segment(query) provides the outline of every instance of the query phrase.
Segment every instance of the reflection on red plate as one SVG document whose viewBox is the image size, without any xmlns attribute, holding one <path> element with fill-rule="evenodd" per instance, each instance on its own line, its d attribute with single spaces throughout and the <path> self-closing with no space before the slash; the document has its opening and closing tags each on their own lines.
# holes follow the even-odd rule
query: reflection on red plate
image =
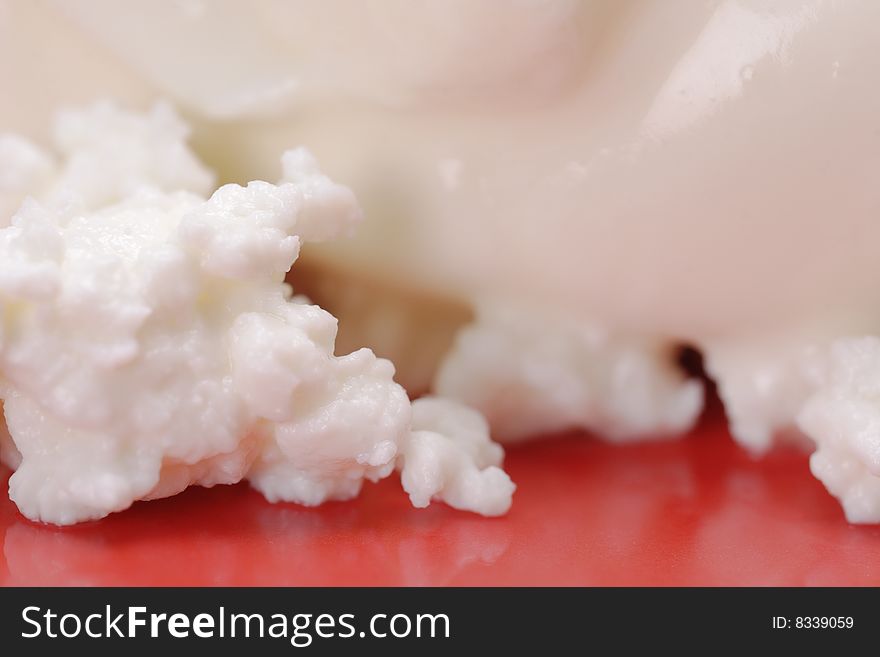
<svg viewBox="0 0 880 657">
<path fill-rule="evenodd" d="M 880 528 L 848 526 L 838 505 L 809 474 L 806 455 L 788 450 L 755 462 L 730 442 L 721 414 L 715 410 L 689 435 L 673 442 L 614 448 L 578 435 L 539 442 L 508 450 L 507 468 L 519 487 L 509 516 L 487 520 L 436 504 L 426 510 L 413 510 L 394 479 L 366 487 L 360 499 L 309 510 L 292 504 L 269 504 L 245 485 L 191 490 L 173 499 L 139 504 L 102 521 L 64 529 L 36 525 L 22 518 L 5 495 L 0 502 L 0 532 L 3 536 L 0 585 L 752 585 L 880 585 Z"/>
</svg>

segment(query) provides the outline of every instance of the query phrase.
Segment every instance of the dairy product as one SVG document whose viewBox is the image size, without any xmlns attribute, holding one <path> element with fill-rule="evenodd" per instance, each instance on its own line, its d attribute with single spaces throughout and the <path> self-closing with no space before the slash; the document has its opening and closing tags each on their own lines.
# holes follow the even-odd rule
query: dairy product
<svg viewBox="0 0 880 657">
<path fill-rule="evenodd" d="M 351 301 L 351 285 L 316 291 L 318 300 L 343 318 L 353 312 L 344 340 L 353 346 L 374 343 L 394 358 L 408 387 L 433 389 L 481 407 L 500 437 L 518 437 L 577 425 L 618 440 L 677 435 L 699 411 L 699 392 L 674 369 L 675 346 L 686 343 L 700 350 L 722 394 L 734 438 L 755 454 L 805 432 L 811 448 L 832 431 L 816 419 L 811 399 L 844 394 L 825 355 L 833 346 L 880 334 L 876 297 L 880 199 L 880 86 L 875 84 L 880 6 L 874 1 L 726 0 L 554 1 L 453 0 L 438 3 L 262 0 L 170 3 L 54 0 L 44 3 L 5 1 L 0 50 L 43 53 L 23 73 L 15 57 L 0 57 L 0 82 L 19 101 L 0 108 L 0 118 L 37 136 L 43 116 L 60 102 L 106 94 L 138 101 L 157 94 L 170 96 L 193 117 L 196 143 L 224 181 L 271 177 L 285 144 L 306 143 L 333 177 L 354 189 L 370 218 L 351 240 L 318 244 L 304 256 L 314 277 L 356 281 L 383 302 Z M 424 303 L 387 304 L 388 290 L 401 298 L 441 299 L 450 312 L 442 321 L 425 320 Z M 846 449 L 871 480 L 865 451 Z M 861 510 L 850 519 L 880 520 Z M 840 431 L 862 433 L 842 420 Z"/>
<path fill-rule="evenodd" d="M 624 337 L 594 324 L 558 316 L 551 310 L 537 306 L 528 308 L 511 304 L 480 304 L 474 323 L 461 330 L 436 378 L 437 392 L 468 401 L 484 410 L 498 438 L 510 441 L 545 433 L 579 428 L 597 431 L 607 440 L 627 440 L 661 438 L 683 433 L 693 424 L 703 406 L 702 383 L 687 378 L 675 365 L 675 356 L 666 342 Z"/>
<path fill-rule="evenodd" d="M 400 467 L 405 490 L 419 507 L 435 499 L 488 515 L 503 514 L 509 506 L 514 486 L 499 466 L 503 456 L 478 414 L 449 401 L 421 400 L 411 405 L 404 389 L 393 380 L 394 366 L 365 348 L 343 356 L 334 355 L 336 318 L 302 298 L 292 298 L 284 279 L 304 242 L 330 239 L 349 233 L 362 217 L 352 192 L 322 175 L 309 151 L 298 149 L 283 154 L 283 182 L 222 186 L 206 200 L 201 192 L 212 179 L 185 146 L 185 127 L 167 106 L 159 106 L 142 118 L 101 103 L 88 110 L 61 114 L 58 124 L 59 159 L 8 137 L 4 166 L 24 168 L 3 193 L 31 193 L 0 233 L 0 390 L 8 431 L 1 441 L 3 461 L 16 469 L 9 483 L 10 496 L 28 518 L 62 525 L 92 519 L 129 507 L 132 501 L 174 495 L 190 485 L 212 486 L 246 479 L 269 499 L 313 504 L 356 496 L 364 480 L 377 481 Z"/>
</svg>

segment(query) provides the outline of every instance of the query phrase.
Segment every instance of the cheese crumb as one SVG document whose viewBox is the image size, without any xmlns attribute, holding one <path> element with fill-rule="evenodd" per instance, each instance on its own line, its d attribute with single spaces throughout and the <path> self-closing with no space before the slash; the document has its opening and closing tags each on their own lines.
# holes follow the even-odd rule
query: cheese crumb
<svg viewBox="0 0 880 657">
<path fill-rule="evenodd" d="M 613 442 L 658 438 L 683 433 L 695 423 L 704 402 L 701 382 L 686 378 L 675 364 L 673 348 L 662 341 L 622 337 L 596 325 L 532 308 L 523 308 L 513 304 L 478 304 L 476 322 L 460 331 L 454 345 L 441 366 L 434 387 L 439 394 L 461 401 L 485 413 L 496 435 L 505 441 L 520 440 L 537 434 L 576 429 L 588 429 Z"/>
<path fill-rule="evenodd" d="M 83 112 L 62 114 L 58 124 L 59 162 L 20 142 L 2 152 L 25 166 L 3 193 L 31 193 L 0 233 L 0 391 L 10 438 L 0 438 L 2 460 L 16 469 L 9 482 L 10 496 L 27 518 L 61 525 L 100 518 L 140 500 L 172 495 L 191 485 L 229 484 L 246 479 L 269 499 L 311 504 L 356 496 L 364 480 L 377 481 L 401 466 L 406 490 L 419 507 L 436 498 L 456 507 L 496 516 L 508 509 L 514 486 L 500 468 L 501 448 L 491 443 L 478 415 L 442 402 L 416 402 L 416 415 L 403 388 L 393 381 L 394 366 L 365 348 L 344 356 L 333 355 L 337 321 L 331 314 L 293 295 L 283 278 L 298 256 L 302 241 L 330 239 L 350 232 L 362 217 L 352 192 L 323 176 L 309 152 L 299 149 L 283 155 L 284 182 L 222 186 L 206 200 L 202 194 L 213 179 L 185 146 L 186 128 L 166 105 L 145 116 L 129 115 L 107 104 Z M 429 462 L 440 463 L 437 477 L 430 483 L 412 474 Z"/>
</svg>

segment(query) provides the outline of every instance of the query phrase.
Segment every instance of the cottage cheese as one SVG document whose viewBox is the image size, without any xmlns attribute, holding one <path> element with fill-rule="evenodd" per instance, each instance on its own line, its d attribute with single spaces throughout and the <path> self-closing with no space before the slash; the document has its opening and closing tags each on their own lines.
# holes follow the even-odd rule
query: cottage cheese
<svg viewBox="0 0 880 657">
<path fill-rule="evenodd" d="M 505 513 L 515 486 L 499 467 L 503 455 L 480 416 L 449 401 L 425 400 L 411 404 L 403 388 L 393 381 L 394 366 L 366 349 L 335 357 L 336 318 L 303 298 L 292 298 L 284 279 L 303 243 L 349 234 L 362 216 L 351 191 L 326 179 L 307 150 L 288 151 L 283 158 L 283 182 L 223 186 L 205 200 L 211 177 L 185 146 L 186 128 L 166 105 L 145 116 L 129 115 L 106 104 L 60 116 L 58 127 L 58 159 L 21 141 L 5 139 L 8 168 L 23 170 L 3 188 L 6 200 L 16 193 L 32 192 L 0 234 L 0 389 L 9 435 L 2 434 L 2 460 L 16 469 L 9 482 L 10 495 L 27 518 L 63 525 L 98 518 L 141 500 L 174 495 L 190 485 L 212 486 L 246 479 L 269 499 L 311 504 L 356 496 L 364 480 L 377 481 L 399 468 L 405 489 L 418 507 L 434 499 L 489 515 Z"/>
<path fill-rule="evenodd" d="M 0 121 L 38 135 L 40 121 L 60 103 L 109 94 L 136 102 L 159 94 L 171 97 L 193 116 L 201 146 L 225 181 L 273 176 L 284 143 L 307 143 L 334 178 L 353 188 L 370 218 L 353 240 L 327 242 L 307 250 L 304 262 L 324 283 L 328 271 L 340 284 L 314 296 L 347 324 L 339 338 L 351 347 L 369 344 L 396 362 L 411 389 L 430 388 L 481 407 L 499 436 L 513 439 L 566 427 L 586 427 L 618 441 L 678 435 L 697 415 L 700 394 L 674 370 L 674 349 L 683 342 L 700 350 L 722 396 L 735 440 L 757 455 L 792 437 L 822 451 L 828 436 L 840 432 L 836 458 L 813 468 L 844 499 L 842 481 L 874 481 L 865 450 L 847 448 L 873 426 L 863 412 L 855 425 L 843 419 L 847 404 L 828 405 L 834 395 L 866 401 L 831 375 L 853 365 L 831 367 L 833 346 L 880 334 L 877 299 L 880 190 L 880 85 L 876 85 L 880 4 L 873 0 L 706 0 L 576 1 L 450 0 L 432 3 L 391 0 L 376 4 L 334 0 L 214 2 L 0 1 L 0 84 L 17 101 L 0 107 Z M 880 521 L 880 492 L 864 483 L 860 507 L 844 502 L 850 520 Z M 45 175 L 40 158 L 13 145 L 22 164 L 10 189 Z"/>
</svg>

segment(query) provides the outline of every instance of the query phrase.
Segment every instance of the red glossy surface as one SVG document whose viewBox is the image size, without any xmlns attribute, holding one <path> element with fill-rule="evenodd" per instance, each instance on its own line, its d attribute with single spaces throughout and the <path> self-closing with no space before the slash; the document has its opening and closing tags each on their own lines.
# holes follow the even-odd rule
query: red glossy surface
<svg viewBox="0 0 880 657">
<path fill-rule="evenodd" d="M 22 518 L 5 495 L 0 502 L 0 533 L 3 537 L 0 583 L 7 585 L 319 585 L 646 585 L 880 585 L 880 528 L 848 526 L 837 504 L 809 474 L 805 455 L 788 450 L 755 462 L 731 443 L 719 412 L 712 412 L 691 435 L 670 443 L 615 448 L 577 436 L 534 443 L 508 451 L 507 468 L 519 485 L 512 512 L 502 519 L 484 519 L 437 505 L 425 510 L 413 510 L 394 479 L 366 488 L 359 500 L 310 509 L 287 504 L 270 505 L 246 486 L 192 489 L 174 499 L 138 504 L 130 510 L 95 523 L 63 529 L 35 525 Z"/>
</svg>

